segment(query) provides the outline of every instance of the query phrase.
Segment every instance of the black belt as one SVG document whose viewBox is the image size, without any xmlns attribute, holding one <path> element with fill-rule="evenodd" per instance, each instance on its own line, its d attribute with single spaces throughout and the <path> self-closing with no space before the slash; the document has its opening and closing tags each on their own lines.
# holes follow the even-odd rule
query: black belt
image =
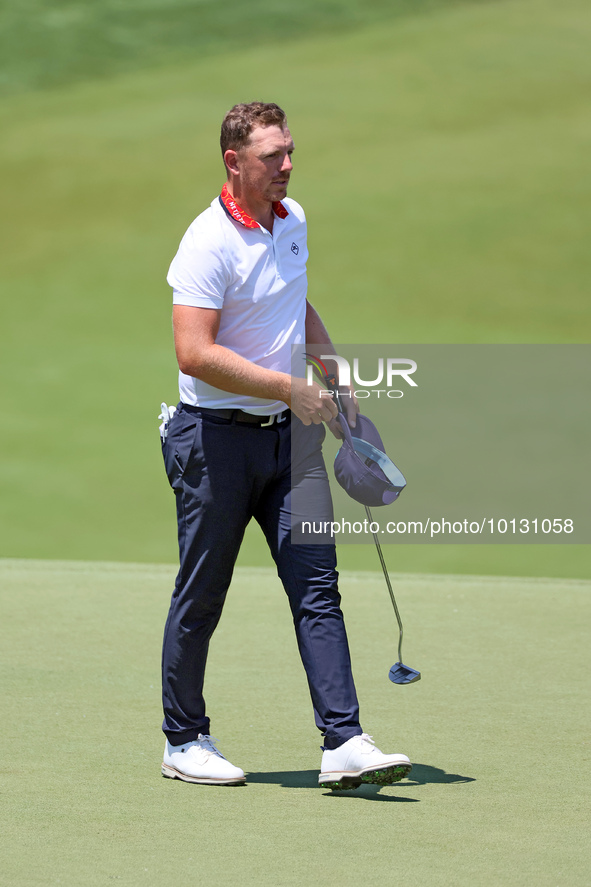
<svg viewBox="0 0 591 887">
<path fill-rule="evenodd" d="M 272 427 L 276 424 L 280 424 L 290 418 L 290 410 L 286 409 L 281 412 L 276 414 L 259 416 L 239 409 L 213 409 L 190 405 L 184 403 L 182 408 L 189 412 L 226 421 L 230 424 L 246 424 L 261 428 L 268 427 Z"/>
</svg>

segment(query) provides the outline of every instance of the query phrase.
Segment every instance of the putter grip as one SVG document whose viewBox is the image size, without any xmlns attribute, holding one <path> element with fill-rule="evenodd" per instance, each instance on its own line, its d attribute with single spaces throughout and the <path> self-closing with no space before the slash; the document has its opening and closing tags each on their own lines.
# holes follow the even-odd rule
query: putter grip
<svg viewBox="0 0 591 887">
<path fill-rule="evenodd" d="M 330 374 L 332 375 L 326 375 L 324 379 L 327 389 L 331 391 L 334 400 L 340 413 L 344 413 L 344 411 L 340 395 L 338 390 L 338 386 L 337 382 L 336 375 Z"/>
</svg>

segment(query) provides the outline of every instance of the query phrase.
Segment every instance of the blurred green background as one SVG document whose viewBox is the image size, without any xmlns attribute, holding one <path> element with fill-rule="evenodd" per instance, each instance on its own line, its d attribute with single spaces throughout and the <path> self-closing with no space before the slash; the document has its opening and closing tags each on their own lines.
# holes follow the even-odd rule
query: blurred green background
<svg viewBox="0 0 591 887">
<path fill-rule="evenodd" d="M 264 2 L 53 2 L 6 3 L 0 14 L 0 167 L 3 184 L 1 404 L 0 557 L 169 562 L 176 560 L 175 506 L 162 469 L 157 430 L 159 403 L 178 399 L 166 270 L 188 224 L 218 194 L 224 179 L 218 144 L 221 117 L 236 101 L 276 100 L 287 112 L 297 148 L 290 194 L 306 207 L 310 240 L 310 295 L 337 343 L 589 342 L 590 117 L 589 111 L 591 6 L 581 0 L 476 0 L 472 2 Z M 397 546 L 388 548 L 388 563 L 398 571 L 590 577 L 589 546 Z M 342 546 L 341 567 L 375 569 L 375 553 L 370 546 Z M 261 533 L 251 528 L 240 561 L 244 566 L 269 563 Z"/>
</svg>

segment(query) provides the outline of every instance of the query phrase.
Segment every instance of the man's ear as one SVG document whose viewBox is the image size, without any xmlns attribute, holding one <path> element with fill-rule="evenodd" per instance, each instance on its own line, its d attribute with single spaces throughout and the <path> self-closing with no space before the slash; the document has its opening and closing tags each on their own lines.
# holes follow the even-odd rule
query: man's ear
<svg viewBox="0 0 591 887">
<path fill-rule="evenodd" d="M 231 175 L 239 175 L 238 160 L 238 155 L 236 150 L 229 149 L 225 151 L 223 158 L 226 168 Z"/>
</svg>

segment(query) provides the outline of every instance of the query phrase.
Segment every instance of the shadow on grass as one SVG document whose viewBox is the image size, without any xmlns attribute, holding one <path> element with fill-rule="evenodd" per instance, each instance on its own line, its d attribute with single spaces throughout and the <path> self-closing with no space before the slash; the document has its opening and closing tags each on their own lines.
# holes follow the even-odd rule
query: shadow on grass
<svg viewBox="0 0 591 887">
<path fill-rule="evenodd" d="M 261 772 L 247 773 L 247 783 L 253 783 L 276 784 L 286 787 L 293 788 L 309 788 L 318 786 L 318 770 L 304 770 L 300 771 L 289 771 Z"/>
<path fill-rule="evenodd" d="M 447 773 L 443 770 L 429 765 L 423 765 L 414 763 L 410 774 L 408 778 L 402 785 L 447 784 L 460 784 L 475 781 L 475 778 L 456 774 Z"/>
<path fill-rule="evenodd" d="M 247 783 L 275 784 L 290 788 L 318 788 L 318 770 L 295 771 L 256 772 L 247 774 Z M 441 769 L 427 765 L 415 764 L 408 779 L 395 784 L 396 789 L 402 789 L 406 787 L 429 784 L 459 784 L 475 781 L 474 778 L 460 775 L 447 773 Z M 377 795 L 382 786 L 365 784 L 354 790 L 329 792 L 328 794 L 340 797 L 354 796 L 383 801 L 416 802 L 418 799 L 388 795 Z"/>
</svg>

